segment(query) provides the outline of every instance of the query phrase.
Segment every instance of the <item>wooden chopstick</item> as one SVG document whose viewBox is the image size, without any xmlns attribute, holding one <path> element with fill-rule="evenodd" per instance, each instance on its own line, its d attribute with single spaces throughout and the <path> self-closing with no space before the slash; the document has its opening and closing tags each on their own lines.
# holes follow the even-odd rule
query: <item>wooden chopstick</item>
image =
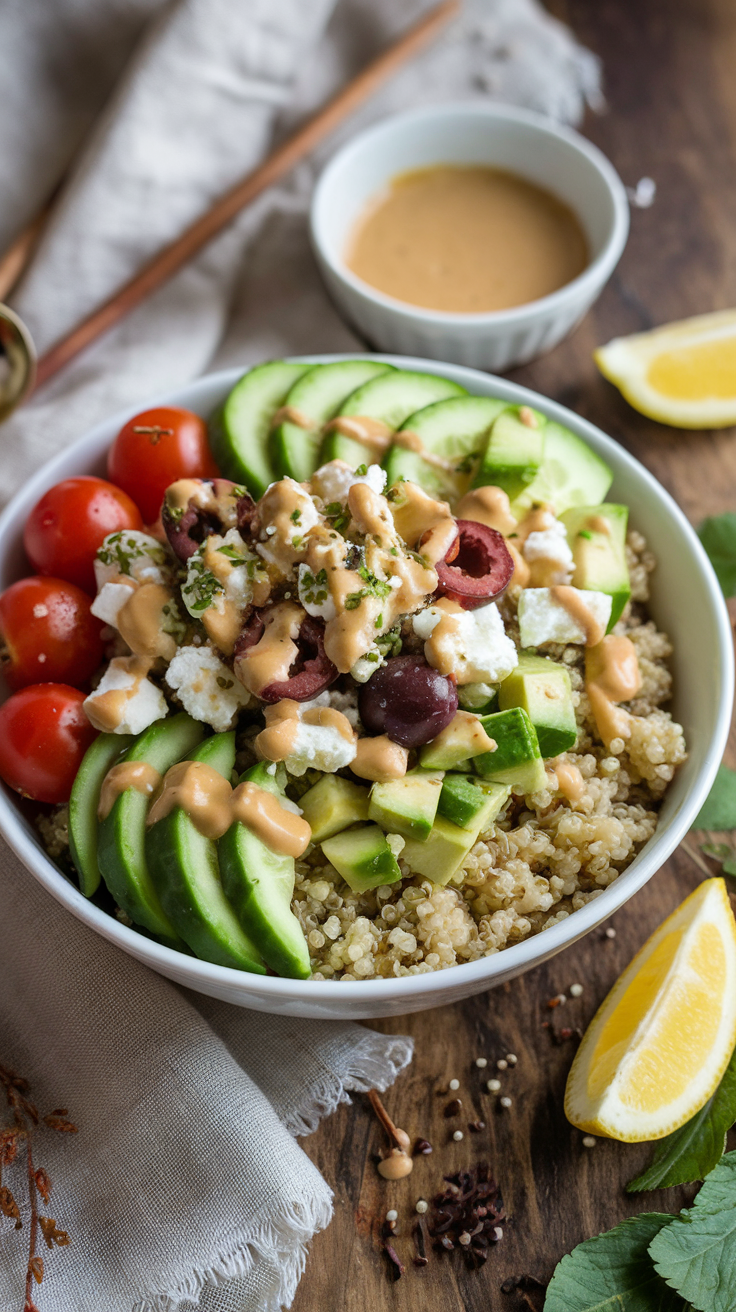
<svg viewBox="0 0 736 1312">
<path fill-rule="evenodd" d="M 289 171 L 332 131 L 389 77 L 431 40 L 459 9 L 459 0 L 443 0 L 343 88 L 297 132 L 279 147 L 258 167 L 219 199 L 210 210 L 158 254 L 104 304 L 94 311 L 38 360 L 36 387 L 46 382 L 78 354 L 111 328 L 175 274 L 259 194 Z"/>
<path fill-rule="evenodd" d="M 4 299 L 16 284 L 30 261 L 51 209 L 51 201 L 49 201 L 6 250 L 0 257 L 0 301 Z"/>
</svg>

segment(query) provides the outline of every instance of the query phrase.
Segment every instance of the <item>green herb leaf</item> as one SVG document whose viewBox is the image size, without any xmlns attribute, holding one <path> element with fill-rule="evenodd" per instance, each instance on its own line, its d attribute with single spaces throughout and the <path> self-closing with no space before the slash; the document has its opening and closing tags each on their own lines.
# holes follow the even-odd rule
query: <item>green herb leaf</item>
<svg viewBox="0 0 736 1312">
<path fill-rule="evenodd" d="M 687 1306 L 679 1295 L 670 1290 L 655 1270 L 648 1251 L 650 1244 L 673 1219 L 667 1214 L 647 1213 L 624 1221 L 613 1229 L 580 1244 L 558 1264 L 547 1291 L 543 1312 L 686 1312 Z"/>
<path fill-rule="evenodd" d="M 735 1051 L 716 1091 L 701 1110 L 684 1125 L 657 1143 L 650 1166 L 626 1186 L 629 1193 L 668 1187 L 702 1180 L 716 1167 L 724 1152 L 726 1133 L 736 1121 L 736 1055 Z"/>
<path fill-rule="evenodd" d="M 736 513 L 728 512 L 719 516 L 706 519 L 698 530 L 699 537 L 715 571 L 725 597 L 736 596 Z"/>
<path fill-rule="evenodd" d="M 653 1237 L 649 1251 L 658 1274 L 699 1312 L 733 1312 L 736 1301 L 736 1151 L 724 1156 L 705 1181 L 691 1209 L 684 1211 Z"/>
<path fill-rule="evenodd" d="M 721 764 L 709 795 L 693 824 L 693 829 L 724 830 L 736 830 L 736 772 Z"/>
</svg>

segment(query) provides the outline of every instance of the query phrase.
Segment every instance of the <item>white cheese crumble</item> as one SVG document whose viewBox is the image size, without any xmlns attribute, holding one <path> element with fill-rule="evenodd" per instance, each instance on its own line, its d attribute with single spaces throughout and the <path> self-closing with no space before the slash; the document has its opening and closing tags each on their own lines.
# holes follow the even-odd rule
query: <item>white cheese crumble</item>
<svg viewBox="0 0 736 1312">
<path fill-rule="evenodd" d="M 210 725 L 217 732 L 224 732 L 231 728 L 240 709 L 250 704 L 252 699 L 250 694 L 209 646 L 184 646 L 179 649 L 167 669 L 165 675 L 166 682 L 177 694 L 184 709 L 195 719 Z"/>
<path fill-rule="evenodd" d="M 127 658 L 113 658 L 94 692 L 89 695 L 83 704 L 88 718 L 94 726 L 108 732 L 138 735 L 157 720 L 165 718 L 168 712 L 167 703 L 160 689 L 146 677 L 135 676 L 127 667 Z M 119 722 L 111 729 L 108 720 L 97 720 L 95 706 L 107 692 L 130 691 L 131 695 L 121 702 Z"/>
<path fill-rule="evenodd" d="M 335 726 L 304 724 L 303 717 L 308 710 L 331 705 L 331 696 L 328 691 L 308 702 L 299 704 L 297 712 L 299 721 L 293 750 L 284 763 L 288 772 L 295 776 L 302 776 L 310 767 L 330 774 L 350 764 L 354 759 L 357 751 L 356 740 L 349 741 Z"/>
<path fill-rule="evenodd" d="M 502 618 L 494 602 L 470 611 L 447 612 L 439 607 L 430 607 L 413 618 L 414 631 L 421 637 L 425 637 L 425 656 L 430 665 L 457 676 L 458 684 L 479 683 L 498 683 L 507 677 L 518 664 L 518 655 L 513 640 L 506 635 Z"/>
<path fill-rule="evenodd" d="M 377 670 L 386 663 L 386 653 L 379 648 L 377 644 L 373 643 L 351 668 L 350 674 L 357 683 L 366 683 Z"/>
<path fill-rule="evenodd" d="M 187 576 L 182 588 L 182 597 L 189 614 L 196 618 L 201 617 L 204 611 L 212 607 L 219 612 L 223 611 L 226 603 L 231 601 L 240 609 L 245 609 L 252 599 L 254 580 L 267 578 L 260 558 L 251 552 L 237 529 L 231 529 L 223 536 L 211 534 L 187 562 Z M 216 561 L 219 567 L 219 557 L 223 558 L 217 574 L 207 567 L 207 561 Z"/>
<path fill-rule="evenodd" d="M 95 579 L 99 591 L 105 584 L 122 576 L 129 577 L 138 583 L 151 582 L 166 584 L 170 579 L 173 562 L 171 554 L 156 538 L 137 530 L 121 530 L 106 536 L 98 550 L 94 563 Z"/>
<path fill-rule="evenodd" d="M 327 570 L 323 568 L 314 573 L 306 563 L 300 563 L 298 569 L 298 589 L 299 601 L 309 615 L 321 618 L 328 622 L 336 617 L 336 609 L 334 601 L 329 589 Z"/>
<path fill-rule="evenodd" d="M 135 588 L 131 579 L 131 583 L 116 583 L 108 582 L 104 583 L 90 607 L 91 613 L 105 623 L 117 629 L 118 615 L 120 611 L 131 597 Z"/>
<path fill-rule="evenodd" d="M 556 585 L 569 584 L 573 573 L 573 553 L 566 539 L 567 533 L 566 526 L 559 520 L 554 520 L 547 529 L 530 533 L 523 544 L 523 555 L 528 564 L 541 560 L 552 565 L 557 564 L 558 568 L 550 577 L 550 583 Z"/>
<path fill-rule="evenodd" d="M 345 504 L 350 488 L 357 484 L 366 484 L 378 495 L 383 493 L 386 485 L 387 475 L 380 465 L 374 464 L 368 466 L 365 474 L 358 475 L 344 460 L 336 459 L 320 467 L 312 477 L 312 487 L 326 505 L 334 503 Z"/>
<path fill-rule="evenodd" d="M 586 643 L 586 633 L 579 623 L 568 611 L 563 604 L 553 597 L 549 588 L 526 588 L 520 594 L 518 606 L 518 619 L 522 647 L 539 646 L 549 642 L 581 644 Z M 591 614 L 605 630 L 610 619 L 612 600 L 608 594 L 593 590 L 580 590 L 580 597 Z"/>
</svg>

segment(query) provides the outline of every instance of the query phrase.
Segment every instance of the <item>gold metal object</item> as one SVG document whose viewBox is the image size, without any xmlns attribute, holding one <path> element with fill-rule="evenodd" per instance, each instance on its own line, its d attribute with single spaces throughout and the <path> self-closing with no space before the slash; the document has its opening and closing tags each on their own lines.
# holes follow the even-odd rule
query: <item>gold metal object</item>
<svg viewBox="0 0 736 1312">
<path fill-rule="evenodd" d="M 36 351 L 29 330 L 15 312 L 5 305 L 0 304 L 0 422 L 6 419 L 32 389 L 36 372 Z"/>
</svg>

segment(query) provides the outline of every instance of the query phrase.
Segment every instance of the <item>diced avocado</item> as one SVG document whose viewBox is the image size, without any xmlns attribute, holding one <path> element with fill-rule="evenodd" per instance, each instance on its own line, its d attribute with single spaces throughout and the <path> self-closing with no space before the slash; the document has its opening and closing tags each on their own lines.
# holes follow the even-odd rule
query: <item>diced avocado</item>
<svg viewBox="0 0 736 1312">
<path fill-rule="evenodd" d="M 486 683 L 469 683 L 458 687 L 458 695 L 460 708 L 481 715 L 488 714 L 497 709 L 498 697 L 497 689 Z"/>
<path fill-rule="evenodd" d="M 312 829 L 312 842 L 319 843 L 355 823 L 368 820 L 369 790 L 333 774 L 325 774 L 300 800 L 303 816 Z"/>
<path fill-rule="evenodd" d="M 490 827 L 510 794 L 510 787 L 499 787 L 492 792 L 486 793 L 484 805 L 476 813 L 472 826 L 463 828 L 441 816 L 437 817 L 429 836 L 424 842 L 408 841 L 400 854 L 414 873 L 427 877 L 436 884 L 446 884 L 461 867 L 481 832 Z"/>
<path fill-rule="evenodd" d="M 283 404 L 288 393 L 298 379 L 310 366 L 278 360 L 259 365 L 249 371 L 239 380 L 209 423 L 209 439 L 215 459 L 223 475 L 237 482 L 244 482 L 254 497 L 260 497 L 276 476 L 270 452 L 270 434 L 273 415 Z"/>
<path fill-rule="evenodd" d="M 545 443 L 543 460 L 533 481 L 515 497 L 511 510 L 521 519 L 532 506 L 539 504 L 552 504 L 558 517 L 573 506 L 598 504 L 603 501 L 613 479 L 612 471 L 598 455 L 583 440 L 555 421 L 547 421 L 544 431 Z"/>
<path fill-rule="evenodd" d="M 217 964 L 254 973 L 265 974 L 265 966 L 257 949 L 244 931 L 223 890 L 220 875 L 216 842 L 202 834 L 182 807 L 178 806 L 147 829 L 145 850 L 149 870 L 163 907 L 181 937 L 199 958 Z M 207 765 L 229 781 L 235 762 L 235 732 L 231 731 L 212 736 L 190 753 L 189 759 Z"/>
<path fill-rule="evenodd" d="M 513 501 L 535 478 L 544 457 L 546 420 L 542 414 L 524 406 L 505 409 L 495 420 L 474 482 L 475 486 L 492 484 L 505 490 Z"/>
<path fill-rule="evenodd" d="M 420 763 L 423 769 L 445 770 L 452 769 L 461 763 L 488 750 L 487 738 L 482 727 L 482 722 L 477 715 L 459 710 L 449 725 L 434 739 L 420 749 Z"/>
<path fill-rule="evenodd" d="M 145 854 L 146 819 L 151 800 L 149 796 L 130 786 L 117 797 L 108 815 L 100 821 L 98 832 L 98 860 L 101 873 L 106 885 L 116 902 L 134 921 L 170 945 L 181 949 L 183 945 L 162 906 L 149 872 Z M 140 735 L 129 749 L 126 760 L 144 762 L 164 775 L 169 768 L 192 751 L 203 739 L 205 726 L 181 713 L 156 722 Z"/>
<path fill-rule="evenodd" d="M 78 873 L 80 890 L 87 897 L 92 897 L 99 885 L 101 877 L 97 859 L 98 827 L 97 813 L 102 783 L 109 770 L 134 740 L 130 735 L 100 733 L 85 754 L 74 781 L 69 802 L 69 840 L 71 856 Z"/>
<path fill-rule="evenodd" d="M 574 568 L 573 585 L 582 589 L 600 591 L 612 597 L 611 615 L 607 631 L 611 630 L 620 617 L 631 593 L 625 547 L 628 516 L 628 506 L 604 503 L 599 505 L 574 508 L 565 512 L 561 517 L 567 529 L 568 541 L 573 553 Z"/>
<path fill-rule="evenodd" d="M 475 758 L 472 763 L 475 772 L 484 779 L 506 784 L 523 786 L 525 793 L 538 792 L 546 786 L 546 773 L 535 730 L 526 711 L 518 707 L 483 717 L 482 724 L 487 733 L 497 744 L 495 751 Z"/>
<path fill-rule="evenodd" d="M 360 893 L 382 885 L 389 885 L 401 879 L 401 871 L 381 829 L 376 824 L 362 828 L 348 830 L 326 840 L 321 845 L 323 854 L 354 892 Z"/>
<path fill-rule="evenodd" d="M 223 889 L 243 929 L 269 966 L 280 975 L 289 978 L 307 978 L 311 972 L 309 950 L 300 924 L 291 909 L 295 878 L 294 858 L 272 850 L 245 825 L 236 820 L 219 841 L 217 847 Z M 258 763 L 243 774 L 240 782 L 250 782 L 280 798 L 283 794 L 276 776 L 272 775 L 266 763 Z"/>
<path fill-rule="evenodd" d="M 384 783 L 373 783 L 370 794 L 369 819 L 382 827 L 385 831 L 421 841 L 427 838 L 431 830 L 437 812 L 443 777 L 441 772 L 430 773 L 421 771 L 408 774 L 402 778 Z"/>
<path fill-rule="evenodd" d="M 521 652 L 517 667 L 499 687 L 499 705 L 503 711 L 518 706 L 526 711 L 536 732 L 540 751 L 544 759 L 549 759 L 573 747 L 577 738 L 577 728 L 569 672 L 565 667 L 549 659 Z"/>
<path fill-rule="evenodd" d="M 473 829 L 478 815 L 483 809 L 489 796 L 500 797 L 502 793 L 504 802 L 511 791 L 507 785 L 496 784 L 485 781 L 473 776 L 449 773 L 444 776 L 438 809 L 439 813 L 454 824 L 465 829 Z"/>
</svg>

